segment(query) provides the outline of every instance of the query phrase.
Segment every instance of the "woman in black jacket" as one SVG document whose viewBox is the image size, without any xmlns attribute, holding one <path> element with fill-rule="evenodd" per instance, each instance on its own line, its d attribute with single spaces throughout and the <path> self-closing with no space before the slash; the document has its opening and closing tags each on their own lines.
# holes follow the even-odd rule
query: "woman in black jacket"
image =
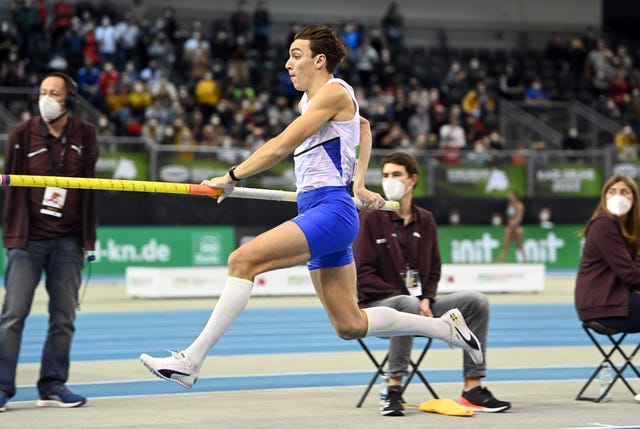
<svg viewBox="0 0 640 429">
<path fill-rule="evenodd" d="M 581 321 L 597 321 L 604 326 L 621 332 L 640 332 L 640 209 L 637 204 L 639 195 L 638 188 L 634 180 L 624 174 L 616 174 L 607 181 L 602 190 L 600 201 L 584 230 L 585 242 L 576 281 L 575 294 L 575 305 Z"/>
</svg>

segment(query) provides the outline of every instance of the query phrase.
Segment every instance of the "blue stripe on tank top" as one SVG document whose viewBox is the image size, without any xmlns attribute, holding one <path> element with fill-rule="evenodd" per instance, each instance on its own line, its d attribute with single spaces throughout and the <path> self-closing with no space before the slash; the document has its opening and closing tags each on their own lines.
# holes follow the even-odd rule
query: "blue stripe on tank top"
<svg viewBox="0 0 640 429">
<path fill-rule="evenodd" d="M 326 152 L 341 176 L 343 172 L 342 170 L 341 153 L 341 141 L 339 137 L 326 141 L 322 146 Z"/>
</svg>

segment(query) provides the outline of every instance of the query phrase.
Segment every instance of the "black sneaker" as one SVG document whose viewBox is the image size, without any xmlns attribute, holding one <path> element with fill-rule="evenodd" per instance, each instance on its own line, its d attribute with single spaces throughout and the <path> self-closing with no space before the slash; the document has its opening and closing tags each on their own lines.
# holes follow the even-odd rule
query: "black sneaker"
<svg viewBox="0 0 640 429">
<path fill-rule="evenodd" d="M 501 412 L 507 410 L 511 407 L 511 402 L 501 401 L 495 398 L 491 392 L 486 387 L 479 386 L 467 392 L 462 391 L 462 396 L 459 403 L 463 406 L 479 412 L 487 412 L 492 413 Z"/>
<path fill-rule="evenodd" d="M 384 416 L 404 416 L 404 407 L 402 403 L 401 388 L 400 386 L 389 386 L 388 389 L 387 399 L 385 401 L 381 409 L 381 414 Z"/>
</svg>

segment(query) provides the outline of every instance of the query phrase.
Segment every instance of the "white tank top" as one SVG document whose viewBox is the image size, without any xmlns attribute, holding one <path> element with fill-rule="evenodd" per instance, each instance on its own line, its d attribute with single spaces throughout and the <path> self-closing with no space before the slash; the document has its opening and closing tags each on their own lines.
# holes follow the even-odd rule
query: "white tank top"
<svg viewBox="0 0 640 429">
<path fill-rule="evenodd" d="M 352 182 L 356 163 L 356 149 L 359 145 L 360 131 L 359 107 L 352 87 L 342 79 L 332 78 L 326 84 L 338 83 L 346 88 L 354 102 L 356 108 L 353 118 L 347 121 L 328 121 L 315 133 L 301 144 L 294 152 L 294 160 L 297 192 L 300 193 L 327 186 L 348 186 Z M 304 93 L 300 103 L 303 116 L 312 101 Z"/>
</svg>

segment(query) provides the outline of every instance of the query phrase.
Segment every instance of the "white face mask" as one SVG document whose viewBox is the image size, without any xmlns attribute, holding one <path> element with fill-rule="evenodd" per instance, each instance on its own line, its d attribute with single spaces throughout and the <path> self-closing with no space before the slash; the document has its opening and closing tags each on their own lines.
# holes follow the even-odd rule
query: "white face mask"
<svg viewBox="0 0 640 429">
<path fill-rule="evenodd" d="M 49 123 L 53 123 L 62 116 L 63 112 L 60 104 L 56 100 L 49 96 L 45 95 L 39 99 L 39 110 L 44 120 Z"/>
<path fill-rule="evenodd" d="M 385 196 L 389 200 L 395 201 L 399 201 L 410 189 L 406 189 L 405 184 L 401 181 L 397 179 L 391 178 L 387 178 L 382 181 L 382 185 Z"/>
<path fill-rule="evenodd" d="M 632 202 L 628 198 L 618 195 L 609 198 L 606 202 L 607 210 L 611 213 L 616 216 L 622 216 L 628 213 L 632 206 Z"/>
</svg>

